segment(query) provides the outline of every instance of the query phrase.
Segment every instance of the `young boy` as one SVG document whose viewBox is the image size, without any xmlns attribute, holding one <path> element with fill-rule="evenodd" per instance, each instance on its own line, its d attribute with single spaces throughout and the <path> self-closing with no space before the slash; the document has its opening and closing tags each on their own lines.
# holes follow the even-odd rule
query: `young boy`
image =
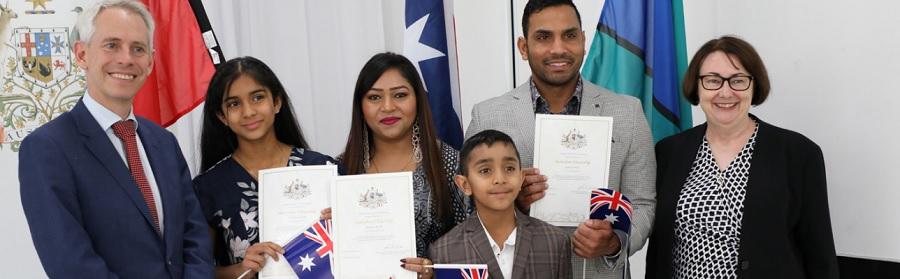
<svg viewBox="0 0 900 279">
<path fill-rule="evenodd" d="M 571 243 L 568 235 L 558 228 L 517 211 L 514 205 L 524 179 L 517 150 L 510 136 L 495 130 L 485 130 L 466 140 L 460 152 L 460 174 L 455 177 L 456 182 L 466 195 L 474 198 L 477 214 L 470 217 L 432 244 L 428 252 L 433 262 L 444 264 L 487 264 L 490 278 L 571 278 Z"/>
</svg>

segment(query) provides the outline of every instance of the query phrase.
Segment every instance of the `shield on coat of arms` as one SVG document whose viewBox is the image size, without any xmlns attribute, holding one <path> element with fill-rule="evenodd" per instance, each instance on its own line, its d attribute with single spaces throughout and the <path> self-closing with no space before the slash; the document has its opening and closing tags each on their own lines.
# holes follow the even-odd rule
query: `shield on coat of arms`
<svg viewBox="0 0 900 279">
<path fill-rule="evenodd" d="M 16 67 L 17 75 L 31 82 L 35 85 L 42 88 L 50 88 L 70 74 L 71 67 L 68 34 L 68 28 L 62 27 L 55 28 L 15 28 L 15 43 L 18 67 Z"/>
</svg>

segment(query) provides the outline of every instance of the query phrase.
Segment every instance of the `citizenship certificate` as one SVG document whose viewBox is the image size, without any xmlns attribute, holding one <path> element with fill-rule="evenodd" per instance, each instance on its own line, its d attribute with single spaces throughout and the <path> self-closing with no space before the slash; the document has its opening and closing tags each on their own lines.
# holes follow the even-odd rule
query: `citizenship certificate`
<svg viewBox="0 0 900 279">
<path fill-rule="evenodd" d="M 333 270 L 335 278 L 377 278 L 414 279 L 418 274 L 400 268 L 400 259 L 416 256 L 412 172 L 393 173 L 357 175 L 337 177 L 332 187 L 332 235 L 334 243 Z"/>
<path fill-rule="evenodd" d="M 598 188 L 607 188 L 608 180 L 613 121 L 612 117 L 561 115 L 536 114 L 534 165 L 540 172 L 548 177 L 548 189 L 544 198 L 531 205 L 531 216 L 557 226 L 576 226 L 588 219 L 590 195 L 592 190 Z"/>
<path fill-rule="evenodd" d="M 284 245 L 319 219 L 322 210 L 330 206 L 330 194 L 332 181 L 337 175 L 337 167 L 333 165 L 321 165 L 319 166 L 297 166 L 260 170 L 259 175 L 258 202 L 260 243 L 270 241 L 280 245 Z M 265 267 L 260 274 L 260 278 L 296 278 L 294 272 L 282 256 L 277 263 L 268 257 Z"/>
</svg>

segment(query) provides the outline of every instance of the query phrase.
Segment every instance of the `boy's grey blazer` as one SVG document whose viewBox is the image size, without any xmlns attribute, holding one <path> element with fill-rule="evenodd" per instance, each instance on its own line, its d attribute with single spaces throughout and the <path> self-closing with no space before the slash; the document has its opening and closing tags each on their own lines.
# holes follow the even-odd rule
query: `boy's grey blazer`
<svg viewBox="0 0 900 279">
<path fill-rule="evenodd" d="M 622 192 L 633 203 L 632 232 L 630 239 L 630 254 L 642 248 L 650 232 L 655 210 L 655 192 L 656 164 L 652 136 L 639 101 L 634 97 L 616 94 L 582 79 L 583 87 L 580 115 L 613 117 L 612 150 L 610 160 L 609 188 Z M 520 154 L 523 167 L 532 167 L 534 150 L 534 111 L 528 81 L 509 92 L 476 104 L 472 111 L 472 119 L 465 134 L 467 138 L 483 130 L 494 129 L 508 134 L 514 141 Z M 625 257 L 619 257 L 615 263 L 607 263 L 603 258 L 591 260 L 588 269 L 594 268 L 596 272 L 588 271 L 588 278 L 622 278 Z M 575 277 L 581 278 L 581 257 L 572 257 L 576 264 Z M 551 188 L 553 181 L 547 181 Z"/>
<path fill-rule="evenodd" d="M 518 211 L 516 235 L 515 254 L 511 276 L 515 279 L 533 278 L 538 279 L 561 278 L 567 279 L 572 278 L 571 261 L 572 250 L 569 235 L 558 228 L 522 213 Z M 434 263 L 447 264 L 487 264 L 490 278 L 503 278 L 500 268 L 483 227 L 478 216 L 474 214 L 465 221 L 457 226 L 432 244 L 429 250 L 429 256 Z"/>
</svg>

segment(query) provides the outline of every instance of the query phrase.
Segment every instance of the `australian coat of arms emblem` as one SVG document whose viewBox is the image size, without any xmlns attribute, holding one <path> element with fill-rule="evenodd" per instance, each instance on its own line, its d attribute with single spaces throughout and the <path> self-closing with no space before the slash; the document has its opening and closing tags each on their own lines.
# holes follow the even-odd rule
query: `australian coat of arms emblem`
<svg viewBox="0 0 900 279">
<path fill-rule="evenodd" d="M 563 147 L 574 150 L 579 149 L 587 145 L 587 141 L 585 135 L 581 133 L 578 129 L 572 129 L 562 137 L 561 144 Z"/>
<path fill-rule="evenodd" d="M 0 150 L 7 148 L 15 152 L 24 138 L 36 128 L 62 113 L 71 109 L 78 101 L 84 90 L 85 82 L 83 72 L 76 64 L 75 58 L 71 50 L 70 28 L 76 16 L 81 9 L 72 2 L 65 1 L 53 2 L 35 0 L 9 3 L 0 6 Z"/>
<path fill-rule="evenodd" d="M 288 185 L 284 185 L 283 190 L 283 194 L 286 198 L 295 200 L 299 200 L 303 198 L 307 197 L 311 195 L 311 190 L 309 185 L 297 179 L 292 181 Z"/>
<path fill-rule="evenodd" d="M 376 187 L 370 187 L 370 188 L 361 194 L 360 193 L 359 205 L 366 208 L 378 208 L 382 206 L 387 203 L 386 195 Z"/>
</svg>

